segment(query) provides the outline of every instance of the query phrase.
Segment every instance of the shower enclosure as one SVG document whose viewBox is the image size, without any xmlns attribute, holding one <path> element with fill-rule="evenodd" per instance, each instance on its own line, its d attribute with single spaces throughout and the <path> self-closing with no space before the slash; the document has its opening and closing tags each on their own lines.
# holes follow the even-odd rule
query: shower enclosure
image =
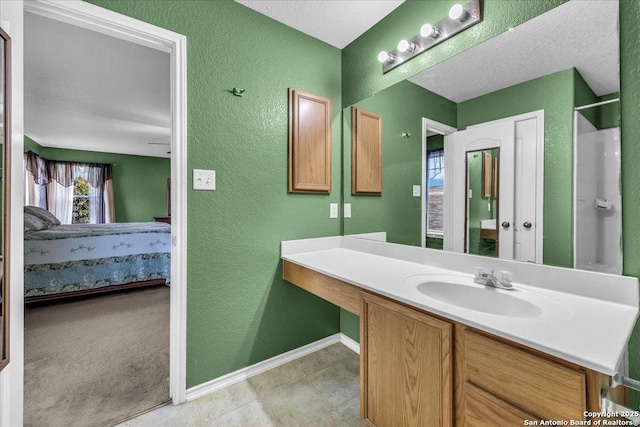
<svg viewBox="0 0 640 427">
<path fill-rule="evenodd" d="M 575 111 L 574 116 L 574 162 L 574 264 L 575 268 L 614 274 L 622 274 L 622 231 L 620 173 L 620 130 L 617 126 L 604 129 L 599 129 L 579 111 Z"/>
</svg>

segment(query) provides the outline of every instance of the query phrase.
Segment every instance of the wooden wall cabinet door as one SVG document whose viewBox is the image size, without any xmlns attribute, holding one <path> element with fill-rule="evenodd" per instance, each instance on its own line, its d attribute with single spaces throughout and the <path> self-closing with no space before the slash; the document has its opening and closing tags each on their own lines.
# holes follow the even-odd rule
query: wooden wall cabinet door
<svg viewBox="0 0 640 427">
<path fill-rule="evenodd" d="M 331 193 L 331 101 L 332 100 L 294 89 L 289 89 L 289 192 L 327 193 Z"/>
<path fill-rule="evenodd" d="M 452 423 L 452 325 L 407 307 L 373 295 L 365 293 L 363 297 L 361 320 L 361 418 L 364 425 L 382 427 L 416 426 L 427 427 L 450 427 Z"/>
<path fill-rule="evenodd" d="M 382 115 L 364 110 L 356 107 L 352 107 L 352 194 L 381 194 L 382 190 Z"/>
</svg>

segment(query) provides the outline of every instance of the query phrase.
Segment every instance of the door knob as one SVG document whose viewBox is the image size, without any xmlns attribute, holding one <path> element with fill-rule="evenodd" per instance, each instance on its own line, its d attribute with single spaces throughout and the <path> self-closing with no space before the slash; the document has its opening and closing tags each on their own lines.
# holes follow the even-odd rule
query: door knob
<svg viewBox="0 0 640 427">
<path fill-rule="evenodd" d="M 523 225 L 526 229 L 530 229 L 532 227 L 532 223 L 528 221 L 526 222 L 524 222 Z"/>
<path fill-rule="evenodd" d="M 506 229 L 508 229 L 510 227 L 510 223 L 506 221 L 502 222 L 501 226 Z"/>
</svg>

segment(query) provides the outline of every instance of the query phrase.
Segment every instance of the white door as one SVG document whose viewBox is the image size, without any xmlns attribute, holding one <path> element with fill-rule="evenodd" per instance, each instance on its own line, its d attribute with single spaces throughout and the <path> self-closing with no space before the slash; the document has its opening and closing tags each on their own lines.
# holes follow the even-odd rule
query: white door
<svg viewBox="0 0 640 427">
<path fill-rule="evenodd" d="M 513 259 L 530 262 L 536 262 L 536 193 L 536 172 L 537 158 L 536 139 L 537 119 L 533 118 L 515 122 L 515 196 L 513 229 L 514 233 L 514 242 Z M 502 199 L 498 200 L 502 203 Z"/>
<path fill-rule="evenodd" d="M 530 114 L 474 126 L 462 131 L 452 134 L 451 144 L 445 146 L 451 154 L 451 168 L 445 170 L 445 184 L 451 181 L 451 203 L 445 206 L 445 218 L 450 217 L 451 226 L 445 231 L 445 249 L 465 253 L 467 184 L 466 181 L 466 152 L 494 148 L 499 148 L 499 179 L 498 212 L 496 223 L 498 234 L 498 254 L 500 258 L 542 263 L 542 234 L 540 229 L 542 204 L 542 149 L 543 116 L 541 112 L 535 112 Z M 448 233 L 452 239 L 446 239 Z"/>
<path fill-rule="evenodd" d="M 467 180 L 466 175 L 466 152 L 499 148 L 499 199 L 497 223 L 499 250 L 499 254 L 501 258 L 513 259 L 514 237 L 512 224 L 514 219 L 513 210 L 514 179 L 513 175 L 514 167 L 514 151 L 515 127 L 513 121 L 507 121 L 469 129 L 452 134 L 452 170 L 450 174 L 445 170 L 445 195 L 451 188 L 452 206 L 452 212 L 444 215 L 451 218 L 450 240 L 445 232 L 445 242 L 452 245 L 445 249 L 464 253 L 467 228 L 466 215 Z M 447 187 L 450 182 L 452 187 Z"/>
</svg>

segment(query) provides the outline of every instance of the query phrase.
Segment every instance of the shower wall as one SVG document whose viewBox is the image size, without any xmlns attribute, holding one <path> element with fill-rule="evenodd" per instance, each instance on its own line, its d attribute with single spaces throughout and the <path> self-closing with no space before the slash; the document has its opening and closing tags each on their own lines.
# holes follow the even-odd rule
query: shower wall
<svg viewBox="0 0 640 427">
<path fill-rule="evenodd" d="M 576 268 L 585 269 L 621 275 L 622 268 L 621 231 L 622 231 L 620 182 L 620 133 L 618 127 L 598 130 L 579 113 L 576 113 L 577 124 L 576 143 L 576 171 L 575 260 Z"/>
</svg>

